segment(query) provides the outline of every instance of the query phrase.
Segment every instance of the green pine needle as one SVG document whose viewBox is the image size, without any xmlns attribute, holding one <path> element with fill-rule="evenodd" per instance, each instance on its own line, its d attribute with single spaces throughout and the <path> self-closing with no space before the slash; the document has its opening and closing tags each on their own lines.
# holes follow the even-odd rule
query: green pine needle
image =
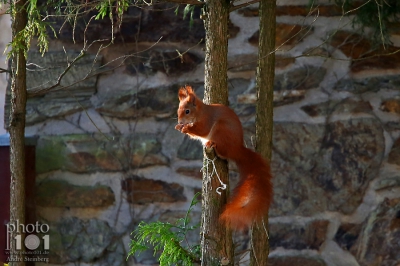
<svg viewBox="0 0 400 266">
<path fill-rule="evenodd" d="M 197 193 L 194 197 L 188 210 L 184 218 L 178 219 L 175 225 L 167 222 L 165 223 L 160 221 L 148 223 L 141 221 L 136 229 L 132 233 L 134 236 L 130 245 L 130 250 L 128 257 L 144 251 L 148 249 L 149 245 L 153 246 L 154 252 L 154 256 L 160 254 L 158 259 L 161 266 L 174 265 L 180 265 L 189 266 L 194 264 L 192 262 L 199 261 L 200 247 L 199 245 L 191 246 L 185 246 L 183 243 L 188 232 L 196 229 L 199 225 L 189 226 L 190 220 L 189 215 L 193 208 L 198 202 L 197 198 L 201 193 Z"/>
</svg>

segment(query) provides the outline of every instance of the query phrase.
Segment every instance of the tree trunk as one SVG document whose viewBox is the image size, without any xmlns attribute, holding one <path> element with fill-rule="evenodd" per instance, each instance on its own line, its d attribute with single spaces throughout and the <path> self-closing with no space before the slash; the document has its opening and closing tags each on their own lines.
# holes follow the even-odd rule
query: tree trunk
<svg viewBox="0 0 400 266">
<path fill-rule="evenodd" d="M 264 158 L 271 159 L 272 149 L 273 115 L 273 93 L 275 69 L 275 53 L 273 52 L 275 48 L 276 24 L 276 17 L 275 13 L 276 5 L 276 0 L 261 0 L 259 7 L 260 26 L 259 39 L 259 59 L 256 77 L 257 96 L 256 121 L 256 149 Z M 268 265 L 269 242 L 266 230 L 268 230 L 268 214 L 264 219 L 264 224 L 258 225 L 254 225 L 252 232 L 251 240 L 252 244 L 250 265 L 255 266 Z"/>
<path fill-rule="evenodd" d="M 10 137 L 10 171 L 11 175 L 10 192 L 10 224 L 25 224 L 25 135 L 25 114 L 27 94 L 26 87 L 26 59 L 22 47 L 26 47 L 26 43 L 19 43 L 20 47 L 16 49 L 12 55 L 11 94 L 11 109 L 9 129 Z M 27 21 L 27 16 L 25 11 L 26 5 L 26 0 L 14 0 L 13 7 L 13 19 L 12 23 L 13 39 L 25 28 Z M 23 260 L 18 262 L 12 262 L 9 264 L 13 266 L 20 265 L 25 265 L 23 256 L 24 248 L 24 243 L 21 244 L 21 249 L 16 248 L 15 237 L 18 235 L 14 230 L 10 237 L 11 242 L 10 249 L 10 254 L 17 254 L 17 258 Z M 25 239 L 22 234 L 21 241 Z"/>
<path fill-rule="evenodd" d="M 203 204 L 201 227 L 201 241 L 202 253 L 201 257 L 202 265 L 210 266 L 213 265 L 233 265 L 234 253 L 232 239 L 232 232 L 224 225 L 219 222 L 219 218 L 227 199 L 227 193 L 229 186 L 220 195 L 215 191 L 222 185 L 215 173 L 211 174 L 214 166 L 206 158 L 212 159 L 216 158 L 215 165 L 215 170 L 218 174 L 222 182 L 228 185 L 229 181 L 227 162 L 215 156 L 214 152 L 209 152 L 205 151 L 203 165 L 202 206 Z M 206 35 L 205 76 L 205 85 L 204 102 L 208 104 L 215 103 L 228 104 L 227 77 L 228 26 L 229 8 L 229 1 L 211 0 L 206 2 L 204 16 L 204 20 Z"/>
</svg>

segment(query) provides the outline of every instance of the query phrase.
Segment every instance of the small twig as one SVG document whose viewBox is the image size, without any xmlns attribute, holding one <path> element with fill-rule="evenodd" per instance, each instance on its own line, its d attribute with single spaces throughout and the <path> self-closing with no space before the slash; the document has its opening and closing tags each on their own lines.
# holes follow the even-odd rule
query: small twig
<svg viewBox="0 0 400 266">
<path fill-rule="evenodd" d="M 7 73 L 11 74 L 11 71 L 7 69 L 1 68 L 0 69 L 0 73 Z"/>
<path fill-rule="evenodd" d="M 160 2 L 168 2 L 182 4 L 186 4 L 199 6 L 203 6 L 205 3 L 206 2 L 202 2 L 195 0 L 165 0 Z"/>
<path fill-rule="evenodd" d="M 88 118 L 94 126 L 103 137 L 109 141 L 113 141 L 114 140 L 114 136 L 110 138 L 101 131 L 100 129 L 89 115 L 86 108 L 81 104 L 74 94 L 72 94 L 68 89 L 67 91 L 76 101 L 81 107 L 82 109 L 85 113 Z"/>
<path fill-rule="evenodd" d="M 234 6 L 233 4 L 232 6 L 229 10 L 229 12 L 232 12 L 238 9 L 248 6 L 253 4 L 258 3 L 261 1 L 259 0 L 253 0 L 242 4 L 236 5 Z"/>
<path fill-rule="evenodd" d="M 45 71 L 51 68 L 46 68 L 34 63 L 27 63 L 26 66 L 27 67 L 26 70 L 29 71 L 35 71 L 35 72 L 39 71 L 40 68 L 40 71 Z M 35 70 L 28 68 L 30 67 L 34 67 L 35 69 Z"/>
<path fill-rule="evenodd" d="M 355 12 L 360 9 L 366 5 L 373 0 L 368 0 L 368 1 L 364 3 L 359 6 L 345 12 L 344 10 L 344 6 L 345 2 L 343 2 L 342 9 L 342 18 L 341 16 L 340 21 L 344 16 L 349 14 L 350 13 Z"/>
<path fill-rule="evenodd" d="M 47 88 L 40 90 L 40 94 L 43 94 L 54 89 L 55 87 L 60 86 L 61 82 L 63 78 L 67 73 L 75 64 L 76 62 L 85 56 L 85 52 L 86 51 L 82 50 L 79 55 L 72 60 L 72 62 L 68 63 L 67 67 L 65 69 L 59 76 L 57 80 L 56 84 L 53 85 Z M 37 94 L 34 92 L 28 92 L 29 96 L 32 96 L 29 94 Z"/>
<path fill-rule="evenodd" d="M 312 26 L 318 18 L 319 16 L 319 11 L 317 8 L 309 11 L 308 15 L 306 17 L 310 16 L 316 9 L 317 11 L 317 13 L 310 25 L 307 25 L 299 30 L 299 31 L 292 36 L 286 40 L 272 51 L 265 56 L 256 60 L 255 60 L 241 64 L 230 67 L 227 69 L 229 70 L 247 65 L 252 63 L 257 62 L 275 53 L 276 52 L 287 43 L 299 35 L 306 31 L 306 33 L 302 35 L 304 36 L 311 30 Z M 293 25 L 292 30 L 296 27 L 294 26 Z M 318 47 L 322 45 L 321 43 Z"/>
<path fill-rule="evenodd" d="M 382 28 L 383 30 L 382 23 L 381 12 L 379 3 L 375 0 L 377 7 L 378 11 L 378 15 L 380 30 L 381 39 L 382 43 L 384 49 L 386 49 L 385 44 L 384 36 L 383 32 Z"/>
</svg>

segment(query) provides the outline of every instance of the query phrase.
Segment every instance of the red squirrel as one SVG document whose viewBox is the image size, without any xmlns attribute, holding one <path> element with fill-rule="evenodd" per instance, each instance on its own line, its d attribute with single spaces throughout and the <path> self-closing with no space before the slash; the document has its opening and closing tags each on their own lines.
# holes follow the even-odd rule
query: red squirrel
<svg viewBox="0 0 400 266">
<path fill-rule="evenodd" d="M 263 218 L 268 212 L 273 193 L 269 163 L 259 154 L 244 146 L 243 131 L 241 123 L 238 117 L 233 110 L 226 106 L 221 104 L 214 104 L 208 105 L 203 103 L 195 94 L 191 86 L 186 86 L 179 89 L 178 97 L 180 101 L 178 111 L 178 124 L 174 127 L 181 132 L 201 141 L 205 147 L 214 149 L 218 157 L 231 160 L 236 163 L 240 176 L 240 181 L 238 185 L 234 190 L 233 195 L 229 201 L 219 219 L 232 228 L 240 230 L 249 228 L 255 222 L 262 222 Z"/>
</svg>

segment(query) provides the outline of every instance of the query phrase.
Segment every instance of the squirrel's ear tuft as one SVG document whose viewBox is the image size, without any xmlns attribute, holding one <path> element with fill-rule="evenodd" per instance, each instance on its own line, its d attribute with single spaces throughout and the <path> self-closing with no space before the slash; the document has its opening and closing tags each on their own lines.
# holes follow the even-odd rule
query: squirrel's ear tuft
<svg viewBox="0 0 400 266">
<path fill-rule="evenodd" d="M 181 87 L 179 90 L 178 95 L 179 100 L 182 101 L 188 98 L 189 98 L 189 101 L 192 102 L 193 105 L 196 105 L 196 101 L 197 97 L 192 87 L 188 85 L 185 85 L 185 87 Z"/>
<path fill-rule="evenodd" d="M 188 94 L 195 94 L 193 88 L 189 85 L 185 85 L 185 89 L 187 90 Z"/>
<path fill-rule="evenodd" d="M 189 96 L 186 87 L 182 87 L 179 89 L 178 96 L 179 100 L 181 101 L 185 99 Z"/>
<path fill-rule="evenodd" d="M 198 99 L 193 89 L 190 85 L 185 85 L 185 88 L 187 92 L 188 98 L 189 96 L 189 101 L 194 105 L 192 106 L 196 106 L 196 102 Z"/>
</svg>

